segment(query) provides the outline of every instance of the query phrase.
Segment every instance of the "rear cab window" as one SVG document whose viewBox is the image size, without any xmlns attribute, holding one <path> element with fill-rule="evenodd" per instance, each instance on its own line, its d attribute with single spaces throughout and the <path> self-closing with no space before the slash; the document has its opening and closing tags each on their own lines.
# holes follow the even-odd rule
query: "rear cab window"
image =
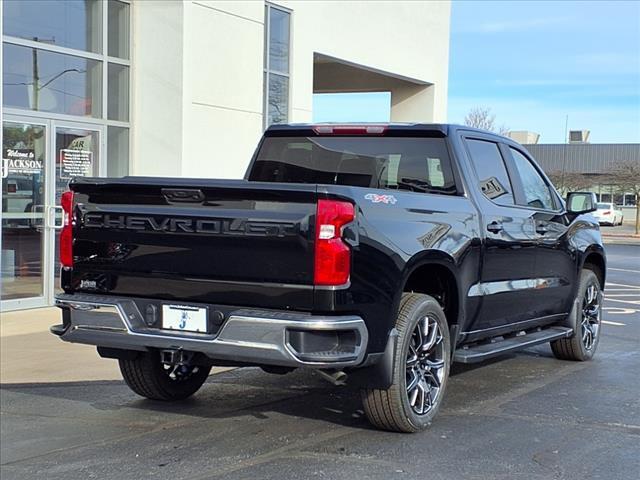
<svg viewBox="0 0 640 480">
<path fill-rule="evenodd" d="M 444 138 L 352 136 L 285 137 L 265 137 L 257 154 L 249 175 L 249 181 L 325 184 L 443 194 L 456 194 L 457 191 L 450 158 Z"/>
</svg>

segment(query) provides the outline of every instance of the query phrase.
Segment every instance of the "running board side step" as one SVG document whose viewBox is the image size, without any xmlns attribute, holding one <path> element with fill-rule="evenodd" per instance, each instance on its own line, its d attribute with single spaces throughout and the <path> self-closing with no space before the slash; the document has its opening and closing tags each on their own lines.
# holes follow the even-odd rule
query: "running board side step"
<svg viewBox="0 0 640 480">
<path fill-rule="evenodd" d="M 513 337 L 509 337 L 489 343 L 483 343 L 461 348 L 456 351 L 453 358 L 454 362 L 467 363 L 477 363 L 501 355 L 532 346 L 563 338 L 569 338 L 573 333 L 573 329 L 565 327 L 551 327 L 544 329 L 534 331 Z"/>
</svg>

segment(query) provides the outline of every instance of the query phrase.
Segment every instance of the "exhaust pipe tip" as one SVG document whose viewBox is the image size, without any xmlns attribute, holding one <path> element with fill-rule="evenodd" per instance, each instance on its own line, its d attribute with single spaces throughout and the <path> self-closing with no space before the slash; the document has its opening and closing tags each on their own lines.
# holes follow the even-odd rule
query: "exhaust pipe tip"
<svg viewBox="0 0 640 480">
<path fill-rule="evenodd" d="M 343 370 L 338 371 L 334 371 L 316 370 L 322 377 L 330 383 L 336 386 L 341 386 L 346 385 L 346 381 L 348 376 Z"/>
</svg>

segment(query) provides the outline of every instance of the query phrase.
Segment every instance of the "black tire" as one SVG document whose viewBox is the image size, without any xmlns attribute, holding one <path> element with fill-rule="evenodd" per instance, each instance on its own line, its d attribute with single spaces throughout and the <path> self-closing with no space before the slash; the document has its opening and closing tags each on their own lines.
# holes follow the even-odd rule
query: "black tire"
<svg viewBox="0 0 640 480">
<path fill-rule="evenodd" d="M 437 414 L 444 396 L 451 362 L 451 350 L 448 326 L 443 310 L 437 301 L 428 295 L 411 293 L 404 293 L 401 299 L 399 312 L 395 325 L 399 335 L 394 362 L 393 383 L 388 389 L 362 389 L 361 394 L 365 412 L 370 422 L 379 429 L 410 433 L 425 429 Z M 435 326 L 435 342 L 431 349 L 427 350 L 430 338 Z M 415 351 L 421 351 L 427 356 L 420 360 Z M 407 381 L 416 386 L 408 392 Z M 429 400 L 428 410 L 424 410 L 425 399 Z M 435 383 L 440 385 L 432 397 Z M 422 378 L 422 383 L 416 383 L 416 378 Z M 423 413 L 419 413 L 420 408 L 419 402 L 422 406 Z M 435 364 L 441 365 L 436 371 Z M 426 394 L 425 387 L 430 390 Z M 413 401 L 409 397 L 414 396 Z"/>
<path fill-rule="evenodd" d="M 585 361 L 591 360 L 595 354 L 600 340 L 602 326 L 601 319 L 601 312 L 603 296 L 599 279 L 592 270 L 584 269 L 581 273 L 577 292 L 569 318 L 570 323 L 574 331 L 573 336 L 550 342 L 553 353 L 555 357 L 562 360 Z M 588 299 L 589 289 L 595 289 L 596 295 L 592 304 Z"/>
<path fill-rule="evenodd" d="M 195 366 L 189 367 L 174 378 L 170 377 L 170 372 L 160 360 L 160 354 L 156 351 L 140 353 L 135 359 L 119 359 L 120 371 L 129 388 L 139 395 L 153 400 L 172 401 L 182 400 L 189 397 L 198 391 L 206 380 L 211 370 L 211 366 Z"/>
</svg>

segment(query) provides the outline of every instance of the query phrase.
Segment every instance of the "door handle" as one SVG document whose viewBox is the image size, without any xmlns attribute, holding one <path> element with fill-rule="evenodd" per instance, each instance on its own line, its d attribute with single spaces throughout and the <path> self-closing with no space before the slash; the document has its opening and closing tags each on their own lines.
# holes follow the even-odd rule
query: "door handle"
<svg viewBox="0 0 640 480">
<path fill-rule="evenodd" d="M 538 224 L 536 227 L 536 232 L 539 234 L 543 235 L 549 232 L 549 228 L 547 224 Z"/>
<path fill-rule="evenodd" d="M 49 227 L 57 230 L 61 230 L 64 226 L 64 218 L 65 212 L 61 206 L 49 206 L 47 213 L 47 222 Z M 60 223 L 56 223 L 57 217 L 55 213 L 59 211 L 61 213 L 60 217 Z"/>
<path fill-rule="evenodd" d="M 490 232 L 494 233 L 498 233 L 502 231 L 503 227 L 502 223 L 496 222 L 498 221 L 494 221 L 487 225 L 487 230 Z"/>
</svg>

